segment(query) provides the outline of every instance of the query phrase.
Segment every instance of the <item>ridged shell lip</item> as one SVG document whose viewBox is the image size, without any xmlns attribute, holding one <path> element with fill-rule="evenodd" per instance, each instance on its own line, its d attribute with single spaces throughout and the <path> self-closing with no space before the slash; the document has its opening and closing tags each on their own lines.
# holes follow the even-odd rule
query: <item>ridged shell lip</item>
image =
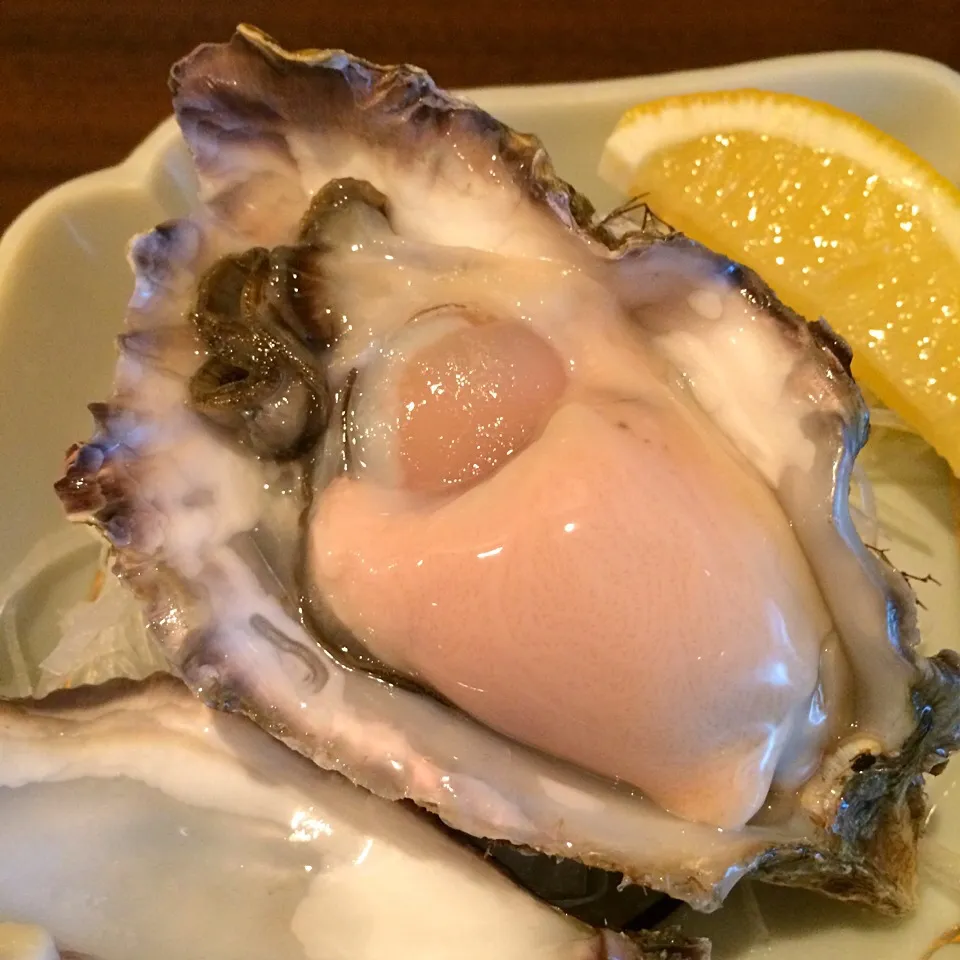
<svg viewBox="0 0 960 960">
<path fill-rule="evenodd" d="M 128 163 L 122 166 L 127 169 L 127 173 L 119 178 L 112 176 L 98 182 L 102 185 L 108 182 L 114 184 L 126 181 L 132 184 L 142 185 L 142 180 L 139 173 L 133 176 L 128 176 L 131 170 L 138 169 L 141 173 L 144 168 L 143 164 L 138 165 L 133 162 L 138 155 L 142 161 L 147 155 L 144 151 L 149 147 L 151 151 L 158 150 L 152 153 L 147 166 L 153 164 L 154 168 L 150 170 L 148 179 L 152 178 L 158 182 L 151 182 L 150 190 L 157 189 L 158 196 L 165 190 L 169 192 L 171 179 L 165 175 L 172 154 L 173 160 L 169 165 L 175 168 L 177 163 L 182 161 L 182 153 L 179 153 L 178 136 L 168 124 L 160 129 Z M 18 245 L 18 236 L 23 236 L 20 225 L 18 220 L 17 230 L 11 229 L 4 239 L 3 245 L 0 249 L 0 275 L 4 275 L 3 271 L 11 261 L 7 258 L 9 251 Z M 865 67 L 872 63 L 890 63 L 886 55 L 869 54 L 859 58 L 860 65 Z M 591 88 L 590 96 L 599 95 L 604 91 L 614 89 L 622 89 L 617 85 L 626 81 L 613 81 L 608 85 L 600 85 Z M 93 194 L 98 189 L 97 182 L 90 180 L 84 187 L 84 191 L 89 187 L 93 188 Z M 816 61 L 827 65 L 840 62 L 834 59 Z M 946 68 L 937 68 L 928 76 L 940 75 Z M 786 61 L 778 62 L 778 69 L 784 68 L 788 65 Z M 907 58 L 894 58 L 905 67 Z M 495 100 L 499 92 L 491 92 L 491 99 Z M 190 182 L 189 174 L 184 174 L 183 181 Z M 180 196 L 185 196 L 190 192 L 188 187 Z M 531 95 L 529 91 L 524 91 L 525 96 Z M 955 79 L 955 75 L 945 72 Z M 29 219 L 22 222 L 29 224 Z M 96 177 L 101 175 L 92 175 Z"/>
</svg>

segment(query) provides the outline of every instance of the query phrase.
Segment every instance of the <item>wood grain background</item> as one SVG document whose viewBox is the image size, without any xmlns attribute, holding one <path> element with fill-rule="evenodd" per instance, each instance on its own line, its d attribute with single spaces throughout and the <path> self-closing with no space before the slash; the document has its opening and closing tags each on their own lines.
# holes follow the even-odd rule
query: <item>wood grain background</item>
<svg viewBox="0 0 960 960">
<path fill-rule="evenodd" d="M 832 49 L 882 48 L 922 54 L 960 69 L 960 0 L 599 0 L 364 0 L 325 2 L 303 0 L 0 0 L 0 229 L 39 194 L 68 178 L 117 162 L 170 111 L 165 79 L 171 63 L 201 41 L 227 39 L 237 21 L 254 22 L 288 46 L 339 46 L 378 62 L 412 61 L 428 69 L 443 86 L 583 80 L 732 63 L 755 58 Z"/>
</svg>

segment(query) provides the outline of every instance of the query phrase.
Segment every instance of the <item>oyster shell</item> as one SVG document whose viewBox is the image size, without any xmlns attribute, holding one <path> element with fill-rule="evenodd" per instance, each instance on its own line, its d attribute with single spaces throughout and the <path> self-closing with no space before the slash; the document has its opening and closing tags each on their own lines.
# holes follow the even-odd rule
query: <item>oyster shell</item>
<svg viewBox="0 0 960 960">
<path fill-rule="evenodd" d="M 597 217 L 588 201 L 558 178 L 537 139 L 515 133 L 411 67 L 381 68 L 334 50 L 288 54 L 256 29 L 242 26 L 228 44 L 203 46 L 173 69 L 174 108 L 200 175 L 202 203 L 192 215 L 137 238 L 130 251 L 136 279 L 110 402 L 93 406 L 98 432 L 71 452 L 58 492 L 72 518 L 96 524 L 115 546 L 114 568 L 142 600 L 149 625 L 178 672 L 207 702 L 246 713 L 287 744 L 385 798 L 413 800 L 459 830 L 620 871 L 629 879 L 711 910 L 747 872 L 901 912 L 913 903 L 916 841 L 924 816 L 922 777 L 957 747 L 960 663 L 952 652 L 921 658 L 910 585 L 863 546 L 849 514 L 849 477 L 869 424 L 844 345 L 822 321 L 809 323 L 782 305 L 757 275 L 677 234 L 646 211 Z"/>
<path fill-rule="evenodd" d="M 45 926 L 62 949 L 100 960 L 129 957 L 131 943 L 142 960 L 176 958 L 376 958 L 390 956 L 496 958 L 548 957 L 575 960 L 642 960 L 646 957 L 708 958 L 704 942 L 648 938 L 649 955 L 641 943 L 595 931 L 528 897 L 489 866 L 411 811 L 371 796 L 295 755 L 242 718 L 213 713 L 172 677 L 156 676 L 143 683 L 122 682 L 58 692 L 43 700 L 0 704 L 0 917 Z"/>
</svg>

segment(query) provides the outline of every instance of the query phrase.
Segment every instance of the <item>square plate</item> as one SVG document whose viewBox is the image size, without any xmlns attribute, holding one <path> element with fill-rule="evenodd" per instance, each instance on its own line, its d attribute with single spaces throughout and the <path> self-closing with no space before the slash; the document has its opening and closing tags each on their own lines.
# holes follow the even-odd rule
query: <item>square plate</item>
<svg viewBox="0 0 960 960">
<path fill-rule="evenodd" d="M 64 527 L 53 489 L 66 447 L 90 432 L 86 402 L 107 395 L 115 356 L 114 341 L 132 285 L 124 254 L 130 236 L 189 209 L 196 187 L 184 145 L 172 118 L 163 124 L 121 165 L 73 181 L 43 196 L 10 227 L 0 243 L 0 378 L 4 397 L 0 412 L 0 449 L 6 468 L 0 472 L 0 584 L 39 541 Z M 750 87 L 803 94 L 855 112 L 912 147 L 952 180 L 960 183 L 960 74 L 921 58 L 878 51 L 794 57 L 709 70 L 594 83 L 473 90 L 467 95 L 513 127 L 540 135 L 560 172 L 603 209 L 623 200 L 597 178 L 596 166 L 604 140 L 624 109 L 646 99 L 688 91 Z M 809 956 L 906 960 L 919 957 L 933 938 L 960 919 L 956 900 L 942 888 L 926 885 L 917 916 L 896 924 L 857 909 L 795 892 L 743 883 L 719 915 L 684 918 L 685 926 L 715 938 L 717 960 L 752 957 L 798 960 Z M 951 496 L 955 482 L 943 462 L 915 437 L 887 434 L 872 442 L 865 455 L 879 510 L 878 546 L 887 547 L 895 564 L 919 575 L 933 573 L 943 586 L 920 584 L 925 635 L 931 648 L 955 644 L 960 617 L 960 561 Z M 57 640 L 57 612 L 76 597 L 84 578 L 51 571 L 36 599 L 33 655 L 41 659 Z M 960 847 L 960 801 L 949 788 L 960 770 L 933 785 L 937 805 L 930 826 L 937 843 Z"/>
</svg>

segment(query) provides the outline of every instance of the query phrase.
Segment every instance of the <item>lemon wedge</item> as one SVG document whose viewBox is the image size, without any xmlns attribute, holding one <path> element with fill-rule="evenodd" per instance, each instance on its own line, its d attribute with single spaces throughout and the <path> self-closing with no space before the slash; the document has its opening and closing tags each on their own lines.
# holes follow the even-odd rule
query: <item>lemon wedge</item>
<svg viewBox="0 0 960 960">
<path fill-rule="evenodd" d="M 757 270 L 786 303 L 808 318 L 823 316 L 854 348 L 854 371 L 860 383 L 911 425 L 960 472 L 960 191 L 905 146 L 852 114 L 802 97 L 749 89 L 669 97 L 635 107 L 624 115 L 605 145 L 600 167 L 602 178 L 631 196 L 641 196 L 658 216 L 693 238 Z"/>
</svg>

